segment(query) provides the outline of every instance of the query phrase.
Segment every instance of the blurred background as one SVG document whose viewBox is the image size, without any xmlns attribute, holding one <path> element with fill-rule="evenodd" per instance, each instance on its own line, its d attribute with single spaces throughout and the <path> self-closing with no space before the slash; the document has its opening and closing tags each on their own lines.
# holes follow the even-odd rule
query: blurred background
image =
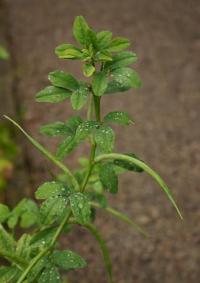
<svg viewBox="0 0 200 283">
<path fill-rule="evenodd" d="M 117 151 L 134 152 L 159 172 L 167 182 L 183 212 L 184 222 L 178 219 L 175 212 L 155 182 L 145 174 L 125 174 L 120 180 L 120 188 L 118 196 L 110 199 L 110 203 L 133 218 L 150 233 L 150 238 L 146 240 L 124 224 L 101 212 L 97 224 L 103 232 L 111 253 L 114 269 L 115 282 L 124 283 L 198 283 L 200 276 L 200 134 L 200 31 L 199 23 L 200 17 L 200 2 L 196 0 L 106 0 L 77 0 L 73 1 L 61 0 L 15 0 L 0 0 L 0 46 L 5 46 L 10 54 L 0 52 L 5 60 L 0 60 L 0 200 L 12 206 L 24 196 L 31 196 L 41 182 L 48 179 L 51 166 L 25 139 L 19 132 L 3 120 L 2 115 L 7 114 L 17 119 L 24 128 L 51 150 L 55 150 L 55 142 L 39 134 L 38 129 L 40 125 L 57 120 L 66 120 L 73 112 L 68 102 L 62 105 L 44 105 L 35 102 L 35 94 L 46 85 L 48 72 L 58 69 L 71 72 L 80 78 L 80 64 L 76 62 L 58 60 L 54 54 L 54 47 L 61 43 L 73 42 L 71 29 L 74 17 L 82 14 L 95 30 L 111 30 L 113 34 L 127 37 L 131 40 L 132 48 L 137 54 L 139 58 L 136 68 L 142 78 L 143 86 L 139 91 L 133 91 L 104 98 L 102 111 L 127 110 L 137 123 L 131 127 L 117 127 Z M 84 283 L 107 282 L 100 253 L 95 241 L 87 232 L 77 228 L 69 237 L 63 240 L 63 245 L 78 251 L 88 262 L 88 269 L 69 274 L 71 281 Z M 73 168 L 79 155 L 85 153 L 85 148 L 81 147 L 65 161 Z"/>
</svg>

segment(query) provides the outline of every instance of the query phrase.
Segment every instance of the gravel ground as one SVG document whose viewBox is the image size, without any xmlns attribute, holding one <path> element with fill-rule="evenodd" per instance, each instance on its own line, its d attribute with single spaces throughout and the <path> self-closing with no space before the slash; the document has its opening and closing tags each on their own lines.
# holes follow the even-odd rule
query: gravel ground
<svg viewBox="0 0 200 283">
<path fill-rule="evenodd" d="M 61 119 L 65 119 L 73 113 L 69 104 L 47 108 L 43 105 L 36 104 L 34 100 L 35 93 L 47 84 L 47 72 L 57 69 L 67 70 L 80 77 L 79 64 L 72 62 L 60 62 L 53 53 L 54 47 L 60 43 L 72 41 L 71 29 L 73 18 L 81 13 L 95 29 L 105 29 L 112 30 L 114 34 L 129 37 L 139 58 L 136 68 L 143 79 L 143 86 L 141 90 L 106 98 L 103 103 L 105 112 L 118 109 L 127 111 L 134 117 L 136 124 L 131 128 L 117 127 L 118 139 L 117 150 L 134 152 L 160 172 L 171 188 L 184 214 L 184 221 L 180 221 L 158 186 L 146 175 L 127 174 L 120 179 L 121 187 L 118 196 L 110 199 L 112 205 L 129 214 L 151 234 L 150 238 L 146 241 L 124 224 L 103 213 L 97 223 L 105 235 L 114 265 L 113 269 L 115 283 L 198 283 L 200 276 L 200 197 L 199 193 L 200 175 L 200 133 L 199 129 L 200 113 L 199 109 L 200 101 L 200 58 L 199 54 L 200 44 L 200 2 L 196 0 L 156 0 L 152 1 L 144 0 L 109 1 L 81 0 L 74 1 L 38 0 L 4 0 L 3 4 L 5 15 L 6 34 L 14 62 L 11 66 L 13 76 L 9 83 L 11 92 L 14 86 L 15 93 L 12 97 L 16 103 L 16 107 L 26 109 L 23 123 L 25 128 L 42 142 L 51 142 L 38 134 L 39 124 Z M 96 243 L 86 231 L 78 229 L 66 239 L 63 239 L 64 245 L 80 252 L 88 260 L 88 269 L 70 275 L 71 282 L 92 283 L 105 283 L 106 279 L 100 254 Z M 35 187 L 48 177 L 45 172 L 49 165 L 28 143 L 23 142 L 26 161 L 29 167 L 31 186 Z M 80 148 L 72 155 L 69 163 L 74 167 L 76 156 L 85 152 L 85 148 Z M 48 147 L 53 150 L 55 143 Z"/>
</svg>

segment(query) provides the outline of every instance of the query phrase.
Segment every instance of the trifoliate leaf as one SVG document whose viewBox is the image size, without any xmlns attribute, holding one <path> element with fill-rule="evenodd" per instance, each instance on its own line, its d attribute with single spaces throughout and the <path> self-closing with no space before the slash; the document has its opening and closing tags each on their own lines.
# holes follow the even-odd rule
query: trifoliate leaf
<svg viewBox="0 0 200 283">
<path fill-rule="evenodd" d="M 87 63 L 83 65 L 83 74 L 87 77 L 88 77 L 92 76 L 95 71 L 95 67 L 91 64 Z"/>
<path fill-rule="evenodd" d="M 100 149 L 104 152 L 112 152 L 114 146 L 115 136 L 114 131 L 108 126 L 104 125 L 100 127 L 96 130 L 95 139 L 96 142 Z"/>
<path fill-rule="evenodd" d="M 83 16 L 77 16 L 74 21 L 73 28 L 73 34 L 75 38 L 78 42 L 84 46 L 88 43 L 86 41 L 87 39 L 87 33 L 89 29 L 89 27 Z"/>
<path fill-rule="evenodd" d="M 105 92 L 107 88 L 108 83 L 108 79 L 105 73 L 103 72 L 99 72 L 95 74 L 92 82 L 92 87 L 93 91 L 96 96 L 102 96 Z"/>
<path fill-rule="evenodd" d="M 112 162 L 114 162 L 114 164 L 118 166 L 126 169 L 130 171 L 139 172 L 143 172 L 144 170 L 140 167 L 130 162 L 122 160 L 118 160 L 116 159 Z M 142 160 L 135 155 L 136 154 L 130 153 L 125 154 L 131 157 L 133 157 L 139 160 Z"/>
<path fill-rule="evenodd" d="M 71 208 L 74 216 L 78 223 L 83 224 L 83 225 L 89 222 L 90 222 L 91 210 L 91 209 L 88 198 L 82 193 L 73 193 L 72 195 L 71 193 L 70 200 Z"/>
<path fill-rule="evenodd" d="M 104 118 L 104 121 L 107 122 L 111 122 L 123 125 L 128 125 L 134 122 L 132 121 L 134 120 L 132 120 L 127 112 L 117 111 L 116 111 L 108 113 Z"/>
<path fill-rule="evenodd" d="M 71 91 L 62 88 L 51 86 L 49 86 L 45 88 L 44 89 L 37 93 L 36 97 L 36 101 L 38 102 L 42 102 L 57 103 L 61 102 L 65 100 L 71 96 Z"/>
<path fill-rule="evenodd" d="M 10 213 L 10 211 L 8 207 L 9 206 L 3 205 L 5 204 L 0 204 L 0 223 L 3 223 L 8 217 Z"/>
<path fill-rule="evenodd" d="M 100 180 L 102 183 L 105 189 L 111 193 L 117 193 L 118 189 L 118 178 L 116 174 L 115 173 L 114 169 L 110 163 L 105 164 L 101 165 L 101 169 L 99 173 Z"/>
<path fill-rule="evenodd" d="M 67 250 L 63 251 L 55 251 L 52 255 L 52 260 L 54 264 L 58 267 L 62 269 L 69 270 L 84 268 L 86 265 L 86 261 L 80 256 L 74 252 Z"/>
<path fill-rule="evenodd" d="M 58 46 L 57 46 L 55 50 L 56 55 L 60 58 L 63 59 L 79 59 L 83 58 L 83 54 L 81 50 L 80 49 L 76 47 L 71 44 L 63 44 Z"/>
<path fill-rule="evenodd" d="M 79 83 L 71 74 L 63 72 L 64 71 L 54 71 L 49 73 L 48 78 L 53 85 L 53 86 L 57 87 L 64 88 L 71 91 L 77 90 L 79 87 Z"/>
<path fill-rule="evenodd" d="M 36 200 L 37 199 L 46 199 L 53 196 L 57 195 L 61 195 L 65 193 L 66 193 L 67 190 L 62 183 L 53 181 L 51 182 L 46 182 L 40 186 L 39 187 L 35 193 Z"/>
<path fill-rule="evenodd" d="M 122 50 L 127 48 L 128 46 L 129 48 L 130 43 L 128 39 L 121 37 L 117 37 L 113 39 L 109 45 L 107 49 L 108 49 L 109 52 L 117 52 L 122 51 Z"/>
</svg>

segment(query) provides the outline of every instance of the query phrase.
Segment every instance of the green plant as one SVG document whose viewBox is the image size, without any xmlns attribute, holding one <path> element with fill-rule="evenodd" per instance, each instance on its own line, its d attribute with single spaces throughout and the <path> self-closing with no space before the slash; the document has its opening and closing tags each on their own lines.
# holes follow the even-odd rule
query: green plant
<svg viewBox="0 0 200 283">
<path fill-rule="evenodd" d="M 51 137 L 60 136 L 62 140 L 57 149 L 56 156 L 51 153 L 27 133 L 14 121 L 6 116 L 13 124 L 17 126 L 35 147 L 55 165 L 60 168 L 63 174 L 41 185 L 35 193 L 36 199 L 42 201 L 39 207 L 33 200 L 23 199 L 11 212 L 5 204 L 0 207 L 1 216 L 0 239 L 0 255 L 11 263 L 10 267 L 0 267 L 0 282 L 37 282 L 41 283 L 46 282 L 56 283 L 61 281 L 59 270 L 71 270 L 85 267 L 86 263 L 84 259 L 72 251 L 59 249 L 59 239 L 61 235 L 67 234 L 74 225 L 79 225 L 89 230 L 96 239 L 101 249 L 109 282 L 114 282 L 112 276 L 112 267 L 107 247 L 100 233 L 94 224 L 95 216 L 95 209 L 101 208 L 128 223 L 139 232 L 145 236 L 147 235 L 142 229 L 124 214 L 108 206 L 106 193 L 116 194 L 118 190 L 118 175 L 126 171 L 139 172 L 146 171 L 161 187 L 181 218 L 181 214 L 167 186 L 158 174 L 133 153 L 127 154 L 113 153 L 115 134 L 110 124 L 114 123 L 127 126 L 133 122 L 128 113 L 120 111 L 108 113 L 105 117 L 101 117 L 101 100 L 108 95 L 140 87 L 141 83 L 139 76 L 133 69 L 127 66 L 136 61 L 137 57 L 135 53 L 123 50 L 129 47 L 129 41 L 125 38 L 120 37 L 112 38 L 112 33 L 108 31 L 94 32 L 88 25 L 82 16 L 77 16 L 74 21 L 73 32 L 75 38 L 82 47 L 78 48 L 71 44 L 63 44 L 54 49 L 57 56 L 62 59 L 82 60 L 83 66 L 83 74 L 88 78 L 86 82 L 78 80 L 70 74 L 62 71 L 51 72 L 48 77 L 52 84 L 37 94 L 36 101 L 41 102 L 58 103 L 70 98 L 73 110 L 78 110 L 87 104 L 87 119 L 83 120 L 80 116 L 73 116 L 66 122 L 57 121 L 47 125 L 43 125 L 40 129 L 41 133 Z M 83 158 L 79 159 L 81 167 L 73 173 L 61 160 L 85 140 L 89 141 L 91 146 L 89 159 Z M 28 232 L 24 233 L 18 240 L 14 239 L 14 229 L 18 223 L 23 228 L 29 228 Z M 8 226 L 8 231 L 4 228 Z"/>
</svg>

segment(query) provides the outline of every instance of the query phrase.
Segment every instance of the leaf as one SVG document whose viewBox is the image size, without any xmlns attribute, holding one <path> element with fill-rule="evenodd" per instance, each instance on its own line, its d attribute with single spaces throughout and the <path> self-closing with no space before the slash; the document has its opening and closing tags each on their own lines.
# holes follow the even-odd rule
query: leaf
<svg viewBox="0 0 200 283">
<path fill-rule="evenodd" d="M 111 153 L 109 154 L 103 154 L 96 157 L 94 162 L 95 162 L 96 165 L 99 162 L 107 160 L 113 160 L 117 159 L 118 160 L 122 160 L 130 162 L 140 167 L 146 172 L 159 184 L 161 188 L 165 193 L 172 204 L 176 210 L 180 218 L 183 219 L 182 215 L 176 203 L 170 190 L 166 184 L 156 171 L 155 171 L 150 167 L 142 161 L 136 158 L 122 154 L 115 153 Z"/>
<path fill-rule="evenodd" d="M 112 61 L 112 57 L 110 53 L 106 51 L 100 51 L 102 52 L 97 52 L 96 55 L 95 59 L 99 61 L 105 62 L 109 62 Z"/>
<path fill-rule="evenodd" d="M 55 136 L 60 136 L 67 135 L 71 134 L 71 131 L 68 126 L 63 122 L 58 122 L 60 121 L 44 125 L 40 127 L 40 133 L 44 134 L 48 136 L 54 137 Z"/>
<path fill-rule="evenodd" d="M 52 260 L 55 265 L 60 268 L 67 270 L 71 270 L 75 269 L 84 268 L 86 265 L 86 261 L 80 256 L 74 252 L 67 250 L 63 251 L 55 251 L 52 255 Z"/>
<path fill-rule="evenodd" d="M 7 232 L 3 227 L 4 226 L 0 225 L 0 249 L 4 250 L 8 252 L 11 252 L 15 250 L 16 243 L 12 235 Z"/>
<path fill-rule="evenodd" d="M 88 77 L 92 76 L 95 71 L 95 67 L 91 64 L 89 63 L 87 63 L 83 65 L 83 74 L 87 77 Z"/>
<path fill-rule="evenodd" d="M 54 85 L 52 86 L 64 88 L 71 91 L 77 90 L 79 87 L 79 83 L 71 74 L 63 72 L 64 71 L 52 71 L 54 72 L 50 72 L 48 76 L 49 81 Z"/>
<path fill-rule="evenodd" d="M 38 208 L 35 202 L 29 199 L 22 199 L 18 204 L 12 211 L 10 214 L 8 221 L 8 224 L 9 228 L 13 229 L 17 224 L 20 219 L 20 226 L 23 228 L 27 228 L 37 223 L 39 214 Z"/>
<path fill-rule="evenodd" d="M 50 266 L 50 267 L 45 269 L 42 273 L 39 279 L 38 283 L 60 283 L 62 282 L 58 271 L 54 266 Z"/>
<path fill-rule="evenodd" d="M 102 151 L 107 152 L 112 152 L 114 146 L 115 136 L 114 132 L 113 131 L 109 126 L 105 125 L 104 125 L 97 129 L 96 132 L 95 137 L 95 141 Z"/>
<path fill-rule="evenodd" d="M 113 52 L 117 52 L 122 51 L 122 50 L 127 48 L 128 46 L 129 48 L 130 43 L 128 39 L 121 37 L 117 37 L 113 39 L 110 44 L 108 48 L 108 51 Z"/>
<path fill-rule="evenodd" d="M 108 47 L 111 41 L 112 37 L 112 32 L 108 31 L 100 31 L 102 32 L 98 32 L 96 36 L 97 37 L 96 44 L 98 49 L 100 50 L 105 48 Z"/>
<path fill-rule="evenodd" d="M 56 152 L 56 157 L 60 160 L 67 156 L 77 145 L 77 144 L 74 138 L 70 136 L 68 137 L 63 141 L 59 144 Z"/>
<path fill-rule="evenodd" d="M 70 129 L 71 131 L 71 135 L 75 135 L 77 128 L 82 122 L 83 124 L 83 119 L 79 116 L 74 116 L 70 118 L 69 119 L 66 124 Z"/>
<path fill-rule="evenodd" d="M 4 47 L 0 46 L 0 58 L 1 60 L 5 60 L 9 59 L 10 56 L 8 52 Z"/>
<path fill-rule="evenodd" d="M 27 278 L 28 282 L 29 283 L 34 282 L 38 282 L 38 279 L 44 269 L 48 263 L 47 259 L 48 258 L 44 257 L 43 258 L 39 260 L 28 274 Z"/>
<path fill-rule="evenodd" d="M 56 55 L 60 58 L 63 59 L 80 59 L 84 56 L 83 55 L 82 51 L 78 48 L 74 46 L 71 44 L 63 44 L 58 46 L 57 46 L 55 50 Z"/>
<path fill-rule="evenodd" d="M 75 38 L 81 45 L 85 46 L 87 42 L 86 43 L 87 37 L 87 33 L 89 29 L 89 27 L 85 20 L 83 16 L 77 16 L 75 19 L 73 26 L 73 34 Z"/>
<path fill-rule="evenodd" d="M 118 160 L 116 159 L 113 161 L 115 165 L 119 166 L 126 169 L 130 171 L 139 172 L 143 172 L 144 170 L 140 167 L 138 165 L 131 163 L 133 162 L 128 162 L 124 160 Z M 129 153 L 125 155 L 132 157 L 134 157 L 135 159 L 142 160 L 140 159 L 136 156 L 136 155 L 132 153 Z"/>
<path fill-rule="evenodd" d="M 109 81 L 108 86 L 105 93 L 108 94 L 110 94 L 122 92 L 129 90 L 131 88 L 130 84 L 127 85 L 126 83 L 126 85 L 121 83 L 117 81 L 111 80 L 113 81 Z"/>
<path fill-rule="evenodd" d="M 0 269 L 0 283 L 9 283 L 16 282 L 17 278 L 18 278 L 19 270 L 15 267 L 14 266 L 6 267 L 1 266 Z"/>
<path fill-rule="evenodd" d="M 10 213 L 10 211 L 8 207 L 9 206 L 3 205 L 5 204 L 0 204 L 0 223 L 1 223 L 5 222 L 8 217 Z"/>
<path fill-rule="evenodd" d="M 125 68 L 125 67 L 123 68 L 119 68 L 114 70 L 111 75 L 114 81 L 118 82 L 121 86 L 125 88 L 129 88 L 133 87 L 136 88 L 140 88 L 142 84 L 138 74 L 133 70 L 129 68 Z"/>
<path fill-rule="evenodd" d="M 118 190 L 118 178 L 116 174 L 115 173 L 114 168 L 113 168 L 111 163 L 106 163 L 101 166 L 101 169 L 99 173 L 100 180 L 102 183 L 105 189 L 111 193 L 116 194 Z"/>
<path fill-rule="evenodd" d="M 105 66 L 105 69 L 109 69 L 113 70 L 118 68 L 125 67 L 137 61 L 137 55 L 135 53 L 128 51 L 123 51 L 119 53 L 118 53 L 112 57 L 112 62 L 107 62 Z"/>
<path fill-rule="evenodd" d="M 17 243 L 16 249 L 16 253 L 21 257 L 24 259 L 29 259 L 30 253 L 31 253 L 31 249 L 30 244 L 31 236 L 25 233 L 20 237 L 20 238 Z"/>
<path fill-rule="evenodd" d="M 46 182 L 40 186 L 39 187 L 35 193 L 36 200 L 37 199 L 46 199 L 53 196 L 65 194 L 67 190 L 66 189 L 62 183 L 53 181 L 51 182 Z"/>
<path fill-rule="evenodd" d="M 44 89 L 37 93 L 36 97 L 36 101 L 38 102 L 42 102 L 57 103 L 61 102 L 65 100 L 71 96 L 71 91 L 63 89 L 63 88 L 56 87 L 52 86 L 49 86 L 45 88 Z"/>
<path fill-rule="evenodd" d="M 56 228 L 54 227 L 47 227 L 49 228 L 44 228 L 44 229 L 39 231 L 32 236 L 30 243 L 33 248 L 39 248 L 47 246 L 50 244 L 56 232 Z"/>
<path fill-rule="evenodd" d="M 70 200 L 71 208 L 74 216 L 78 223 L 83 224 L 90 222 L 91 210 L 91 209 L 88 198 L 82 193 L 73 193 L 72 195 L 71 193 Z"/>
<path fill-rule="evenodd" d="M 85 139 L 99 127 L 99 123 L 95 121 L 84 121 L 84 122 L 80 124 L 77 128 L 75 138 L 76 142 L 79 143 Z"/>
<path fill-rule="evenodd" d="M 99 72 L 95 74 L 92 82 L 92 87 L 93 91 L 96 96 L 102 96 L 104 93 L 107 87 L 108 83 L 108 79 L 105 73 L 103 72 Z"/>
<path fill-rule="evenodd" d="M 132 120 L 127 112 L 117 111 L 113 112 L 111 112 L 107 114 L 104 118 L 104 121 L 107 122 L 111 122 L 123 125 L 128 125 L 134 122 L 132 121 L 134 120 Z"/>
<path fill-rule="evenodd" d="M 53 196 L 51 197 L 50 197 L 43 202 L 40 209 L 40 219 L 42 224 L 46 224 L 49 225 L 53 223 L 58 220 L 59 217 L 61 217 L 65 209 L 67 204 L 67 200 L 65 197 L 61 196 Z"/>
<path fill-rule="evenodd" d="M 74 110 L 79 110 L 86 104 L 88 95 L 89 93 L 88 89 L 86 85 L 87 84 L 81 84 L 78 89 L 74 92 L 73 93 L 71 97 L 71 101 L 72 107 Z"/>
</svg>

